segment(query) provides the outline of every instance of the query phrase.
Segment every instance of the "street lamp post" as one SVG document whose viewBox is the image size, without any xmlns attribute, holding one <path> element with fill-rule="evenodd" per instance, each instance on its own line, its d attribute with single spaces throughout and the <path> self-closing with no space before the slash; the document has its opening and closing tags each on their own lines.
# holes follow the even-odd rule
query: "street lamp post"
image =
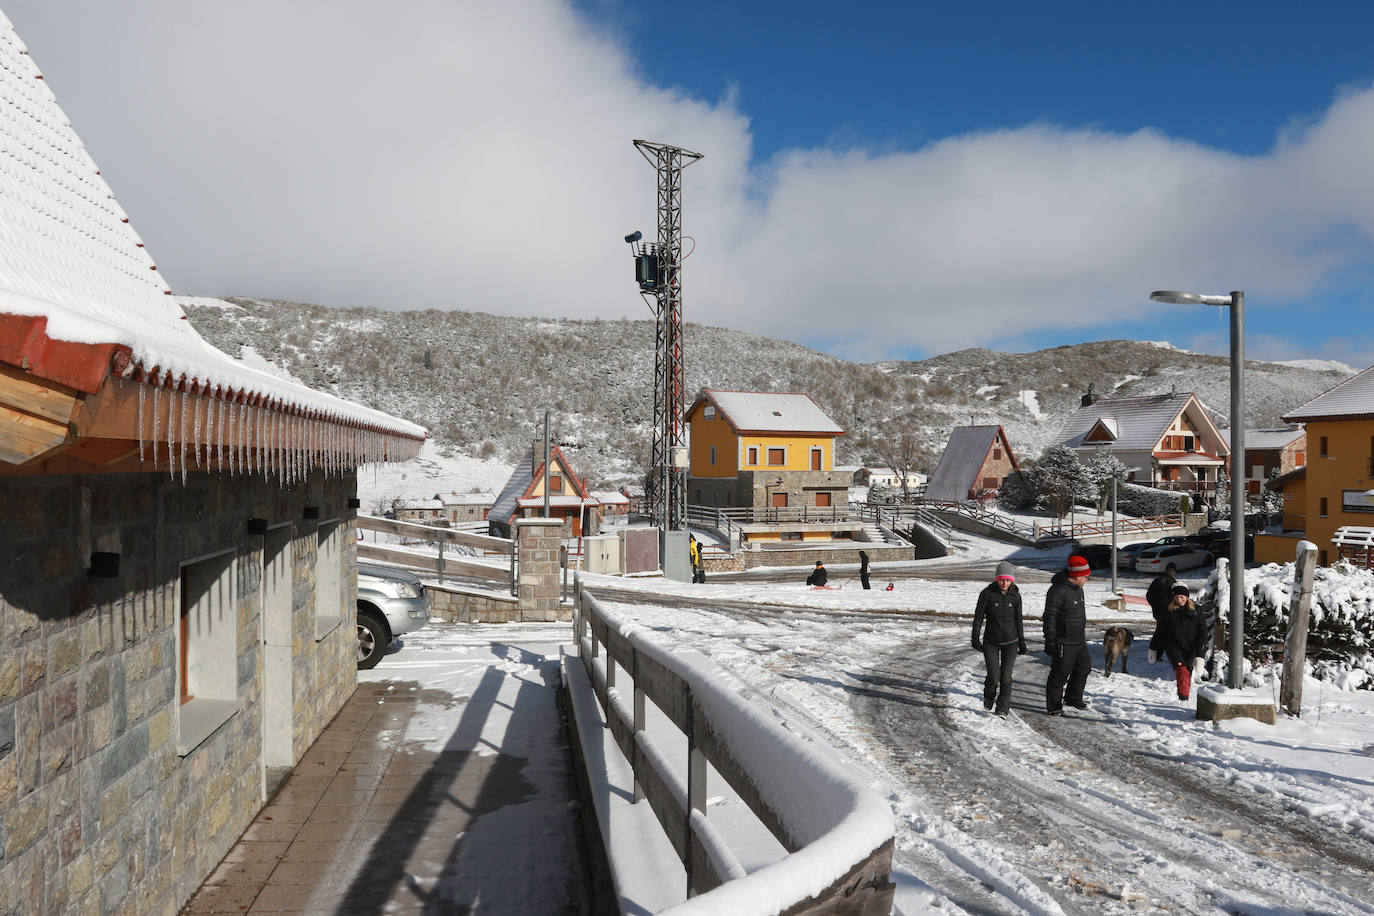
<svg viewBox="0 0 1374 916">
<path fill-rule="evenodd" d="M 1230 307 L 1231 486 L 1230 600 L 1229 609 L 1230 622 L 1228 687 L 1237 689 L 1243 686 L 1243 642 L 1245 538 L 1244 439 L 1244 291 L 1233 291 L 1228 295 L 1212 295 L 1163 290 L 1150 293 L 1150 300 L 1162 303 Z M 1237 486 L 1236 467 L 1242 468 Z"/>
<path fill-rule="evenodd" d="M 1111 590 L 1114 596 L 1119 594 L 1117 582 L 1118 564 L 1117 552 L 1118 548 L 1118 522 L 1117 501 L 1120 475 L 1124 473 L 1130 473 L 1140 470 L 1135 467 L 1113 468 L 1112 477 L 1111 510 L 1112 514 L 1111 569 Z"/>
</svg>

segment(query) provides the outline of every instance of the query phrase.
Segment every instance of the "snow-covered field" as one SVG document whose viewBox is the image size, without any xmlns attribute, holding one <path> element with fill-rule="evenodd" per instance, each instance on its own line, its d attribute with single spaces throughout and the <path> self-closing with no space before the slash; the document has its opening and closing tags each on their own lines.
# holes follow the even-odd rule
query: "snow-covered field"
<svg viewBox="0 0 1374 916">
<path fill-rule="evenodd" d="M 1206 903 L 1228 912 L 1374 912 L 1364 901 L 1371 884 L 1341 873 L 1327 886 L 1271 862 L 1258 867 L 1227 821 L 1170 824 L 1154 814 L 1164 803 L 1146 800 L 1134 773 L 1098 769 L 1092 756 L 1101 741 L 1251 797 L 1257 806 L 1317 823 L 1360 847 L 1374 840 L 1374 695 L 1307 681 L 1303 718 L 1266 726 L 1250 720 L 1198 722 L 1190 705 L 1178 702 L 1168 665 L 1146 661 L 1143 642 L 1137 642 L 1128 673 L 1104 678 L 1099 642 L 1088 690 L 1089 710 L 1046 736 L 1042 686 L 1048 666 L 1041 654 L 1019 660 L 1014 716 L 1004 722 L 981 710 L 982 658 L 967 648 L 969 616 L 980 582 L 901 579 L 892 592 L 858 590 L 856 583 L 834 592 L 817 592 L 795 584 L 746 583 L 693 586 L 654 581 L 639 603 L 616 582 L 614 611 L 655 630 L 664 643 L 700 649 L 725 670 L 741 690 L 772 709 L 781 722 L 845 753 L 867 772 L 874 787 L 889 798 L 898 817 L 898 905 L 907 913 L 989 906 L 975 894 L 961 898 L 960 873 L 1002 903 L 994 911 L 1056 913 L 1115 906 L 1160 906 L 1181 912 Z M 931 761 L 955 787 L 927 795 L 928 773 L 913 778 L 910 757 L 921 749 L 896 747 L 864 708 L 880 693 L 899 717 L 936 716 L 971 755 L 994 756 L 1009 780 L 1052 809 L 1068 796 L 1088 800 L 1103 818 L 1130 822 L 1135 864 L 1120 855 L 1121 836 L 1109 831 L 1087 845 L 1111 867 L 1083 867 L 1049 853 L 1028 856 L 1022 844 L 1036 841 L 1023 830 L 980 830 L 998 818 L 995 789 L 972 775 L 962 786 L 948 754 Z M 938 676 L 927 683 L 917 661 L 908 672 L 893 663 L 903 642 L 938 648 Z M 1102 609 L 1097 615 L 1131 627 L 1143 641 L 1153 627 L 1148 614 L 1131 616 Z M 898 685 L 908 676 L 944 693 L 914 706 Z M 1022 587 L 1027 609 L 1038 617 L 1046 585 L 1028 582 Z M 1038 645 L 1039 621 L 1027 619 L 1027 636 Z M 1049 832 L 1038 841 L 1051 851 L 1060 838 Z M 897 617 L 883 611 L 929 612 L 931 616 Z M 1161 897 L 1158 888 L 1176 883 L 1184 890 Z M 1198 855 L 1216 872 L 1198 870 Z M 663 606 L 665 594 L 686 602 Z M 1193 816 L 1217 817 L 1212 807 Z M 1075 727 L 1085 743 L 1075 749 Z M 1320 900 L 1316 911 L 1299 906 Z"/>
<path fill-rule="evenodd" d="M 620 616 L 643 626 L 666 646 L 699 649 L 723 670 L 726 680 L 793 731 L 851 761 L 896 814 L 896 903 L 901 912 L 1087 913 L 1092 912 L 1374 913 L 1374 691 L 1343 690 L 1311 679 L 1305 683 L 1303 717 L 1268 726 L 1246 719 L 1214 723 L 1196 721 L 1193 703 L 1179 703 L 1167 664 L 1147 661 L 1144 644 L 1153 625 L 1146 609 L 1115 612 L 1101 605 L 1111 594 L 1107 575 L 1098 573 L 1087 584 L 1095 667 L 1087 688 L 1088 710 L 1057 720 L 1043 715 L 1046 657 L 1037 652 L 1018 660 L 1012 717 L 1001 721 L 981 709 L 983 659 L 968 647 L 970 615 L 983 579 L 967 572 L 1009 555 L 1007 544 L 968 536 L 958 558 L 874 565 L 872 591 L 861 590 L 850 566 L 831 565 L 832 591 L 802 586 L 803 568 L 775 582 L 713 574 L 706 585 L 585 575 L 584 582 Z M 496 642 L 551 659 L 571 635 L 564 626 L 463 627 L 434 625 L 413 636 L 376 671 L 411 665 L 462 694 L 459 674 Z M 1068 554 L 1064 549 L 1022 552 L 1016 559 L 1034 563 L 1020 576 L 1031 648 L 1040 644 L 1039 618 L 1051 570 Z M 1114 623 L 1132 628 L 1137 638 L 1126 675 L 1102 676 L 1101 629 Z M 509 723 L 498 722 L 480 742 L 500 747 Z M 1126 592 L 1141 595 L 1148 580 L 1125 575 Z M 1198 589 L 1210 570 L 1193 570 L 1183 579 Z M 1277 682 L 1265 677 L 1262 689 L 1277 697 Z M 519 730 L 510 736 L 523 746 L 529 735 Z"/>
</svg>

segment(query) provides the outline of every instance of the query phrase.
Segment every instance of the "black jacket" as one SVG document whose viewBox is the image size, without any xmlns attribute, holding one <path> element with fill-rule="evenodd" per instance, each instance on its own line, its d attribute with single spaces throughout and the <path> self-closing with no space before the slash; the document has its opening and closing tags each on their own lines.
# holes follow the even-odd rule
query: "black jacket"
<svg viewBox="0 0 1374 916">
<path fill-rule="evenodd" d="M 1177 580 L 1166 573 L 1162 573 L 1153 580 L 1147 590 L 1146 598 L 1152 610 L 1152 614 L 1157 624 L 1161 621 L 1168 611 L 1172 598 L 1172 589 Z"/>
<path fill-rule="evenodd" d="M 1173 664 L 1191 665 L 1194 658 L 1203 656 L 1211 637 L 1212 627 L 1210 618 L 1196 607 L 1191 598 L 1183 608 L 1170 608 L 1161 622 L 1161 647 Z"/>
<path fill-rule="evenodd" d="M 1047 647 L 1051 645 L 1077 645 L 1085 643 L 1086 614 L 1083 588 L 1069 583 L 1067 571 L 1062 570 L 1054 576 L 1046 598 L 1042 623 L 1044 638 Z"/>
<path fill-rule="evenodd" d="M 998 646 L 1024 641 L 1021 595 L 1014 583 L 1004 594 L 994 581 L 983 589 L 979 595 L 973 621 L 972 634 L 974 641 Z"/>
<path fill-rule="evenodd" d="M 805 584 L 815 586 L 825 586 L 828 580 L 828 575 L 824 567 L 816 567 L 808 577 Z"/>
</svg>

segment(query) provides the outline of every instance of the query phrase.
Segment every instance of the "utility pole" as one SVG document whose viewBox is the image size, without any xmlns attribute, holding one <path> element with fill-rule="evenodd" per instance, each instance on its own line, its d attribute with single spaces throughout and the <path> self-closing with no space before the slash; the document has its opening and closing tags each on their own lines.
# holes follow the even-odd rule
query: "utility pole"
<svg viewBox="0 0 1374 916">
<path fill-rule="evenodd" d="M 637 139 L 633 144 L 657 171 L 658 240 L 652 245 L 641 244 L 636 254 L 636 277 L 646 301 L 652 293 L 656 322 L 653 437 L 646 497 L 650 514 L 659 521 L 664 531 L 676 531 L 683 527 L 686 506 L 685 427 L 685 375 L 683 357 L 681 266 L 682 256 L 682 170 L 703 156 L 679 147 Z M 638 232 L 625 238 L 633 246 L 641 238 Z"/>
</svg>

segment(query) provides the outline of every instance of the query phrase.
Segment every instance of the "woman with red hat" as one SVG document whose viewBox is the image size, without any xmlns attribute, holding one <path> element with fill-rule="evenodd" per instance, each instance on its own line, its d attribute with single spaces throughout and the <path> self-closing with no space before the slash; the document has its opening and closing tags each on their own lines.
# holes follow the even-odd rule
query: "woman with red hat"
<svg viewBox="0 0 1374 916">
<path fill-rule="evenodd" d="M 1090 574 L 1090 565 L 1082 556 L 1069 556 L 1067 567 L 1055 575 L 1047 595 L 1042 622 L 1046 651 L 1051 657 L 1051 667 L 1046 684 L 1047 712 L 1053 716 L 1062 716 L 1065 703 L 1077 709 L 1087 709 L 1082 693 L 1091 669 L 1091 659 L 1086 640 L 1086 614 L 1083 587 Z"/>
</svg>

